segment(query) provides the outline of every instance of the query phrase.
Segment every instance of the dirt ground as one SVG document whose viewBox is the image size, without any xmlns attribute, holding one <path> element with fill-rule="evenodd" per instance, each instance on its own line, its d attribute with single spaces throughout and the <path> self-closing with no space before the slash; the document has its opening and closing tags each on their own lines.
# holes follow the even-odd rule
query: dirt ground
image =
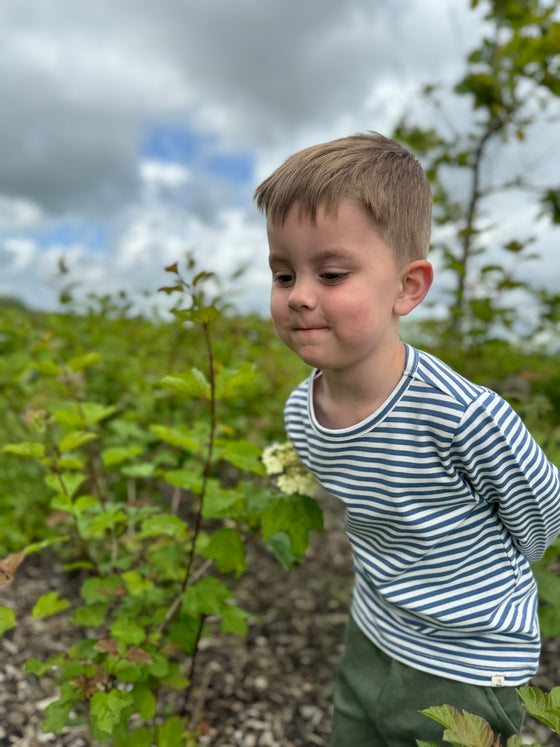
<svg viewBox="0 0 560 747">
<path fill-rule="evenodd" d="M 326 526 L 323 533 L 314 535 L 304 563 L 288 575 L 263 547 L 251 548 L 250 569 L 236 587 L 236 602 L 252 614 L 248 637 L 243 640 L 233 636 L 203 639 L 191 701 L 191 712 L 201 731 L 200 744 L 215 747 L 325 747 L 329 733 L 333 672 L 338 660 L 352 586 L 352 572 L 349 547 L 341 528 L 342 510 L 339 502 L 327 496 L 322 501 Z M 83 726 L 68 726 L 61 735 L 41 733 L 43 710 L 56 697 L 49 679 L 23 674 L 23 663 L 31 656 L 42 659 L 67 648 L 75 633 L 63 615 L 33 622 L 28 613 L 37 597 L 56 587 L 57 577 L 51 570 L 25 562 L 12 585 L 0 592 L 0 603 L 15 608 L 21 624 L 0 639 L 0 747 L 54 745 L 65 747 L 97 746 Z M 560 683 L 560 639 L 545 642 L 539 672 L 532 682 L 547 690 Z M 528 718 L 523 742 L 560 747 L 560 741 L 544 726 Z"/>
</svg>

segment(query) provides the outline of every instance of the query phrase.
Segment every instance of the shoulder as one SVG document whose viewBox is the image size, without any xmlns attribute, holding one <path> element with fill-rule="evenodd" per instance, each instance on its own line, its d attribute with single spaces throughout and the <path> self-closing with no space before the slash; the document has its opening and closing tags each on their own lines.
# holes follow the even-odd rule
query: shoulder
<svg viewBox="0 0 560 747">
<path fill-rule="evenodd" d="M 418 387 L 434 392 L 440 397 L 444 397 L 455 404 L 461 409 L 467 409 L 476 402 L 487 397 L 493 398 L 498 396 L 486 387 L 475 384 L 464 377 L 448 365 L 435 356 L 420 350 L 412 349 L 415 359 L 415 364 L 412 371 L 411 377 Z"/>
<path fill-rule="evenodd" d="M 292 391 L 287 400 L 285 406 L 285 417 L 300 415 L 308 410 L 310 393 L 312 385 L 312 381 L 315 374 L 313 372 L 309 377 L 302 382 Z"/>
</svg>

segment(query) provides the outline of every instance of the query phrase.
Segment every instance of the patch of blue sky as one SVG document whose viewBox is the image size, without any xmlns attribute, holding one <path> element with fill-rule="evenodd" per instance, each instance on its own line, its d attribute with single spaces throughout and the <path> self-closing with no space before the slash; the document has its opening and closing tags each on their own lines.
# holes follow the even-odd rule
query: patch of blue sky
<svg viewBox="0 0 560 747">
<path fill-rule="evenodd" d="M 236 152 L 223 149 L 220 145 L 218 135 L 196 132 L 186 127 L 163 125 L 157 125 L 150 130 L 140 146 L 140 156 L 145 159 L 187 165 L 194 170 L 234 184 L 244 184 L 250 182 L 253 177 L 255 162 L 254 156 L 249 152 L 243 151 Z"/>
<path fill-rule="evenodd" d="M 77 220 L 72 220 L 50 225 L 50 227 L 27 232 L 27 236 L 35 241 L 40 248 L 45 248 L 55 246 L 66 248 L 81 246 L 93 251 L 102 251 L 107 248 L 108 238 L 108 228 L 103 224 Z"/>
</svg>

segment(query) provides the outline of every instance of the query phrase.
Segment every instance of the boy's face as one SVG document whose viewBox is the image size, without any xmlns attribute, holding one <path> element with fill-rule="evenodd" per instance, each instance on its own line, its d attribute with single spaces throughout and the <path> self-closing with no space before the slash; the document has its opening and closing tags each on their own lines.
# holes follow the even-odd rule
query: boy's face
<svg viewBox="0 0 560 747">
<path fill-rule="evenodd" d="M 299 216 L 299 206 L 293 204 L 283 225 L 268 224 L 269 257 L 273 278 L 271 301 L 271 313 L 276 330 L 281 340 L 307 363 L 324 371 L 368 371 L 370 366 L 383 363 L 387 355 L 392 355 L 398 344 L 398 314 L 394 308 L 403 289 L 401 278 L 403 268 L 398 266 L 391 250 L 378 235 L 365 211 L 359 203 L 347 200 L 341 202 L 336 213 L 328 214 L 319 208 L 315 224 L 305 215 Z"/>
</svg>

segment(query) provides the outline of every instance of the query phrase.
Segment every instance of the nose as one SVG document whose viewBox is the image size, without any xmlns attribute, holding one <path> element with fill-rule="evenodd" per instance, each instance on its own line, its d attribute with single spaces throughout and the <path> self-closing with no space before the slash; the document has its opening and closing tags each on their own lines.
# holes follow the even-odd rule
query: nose
<svg viewBox="0 0 560 747">
<path fill-rule="evenodd" d="M 316 294 L 312 280 L 298 277 L 294 283 L 290 292 L 288 303 L 291 308 L 297 310 L 307 308 L 311 309 L 315 307 L 317 302 Z"/>
</svg>

